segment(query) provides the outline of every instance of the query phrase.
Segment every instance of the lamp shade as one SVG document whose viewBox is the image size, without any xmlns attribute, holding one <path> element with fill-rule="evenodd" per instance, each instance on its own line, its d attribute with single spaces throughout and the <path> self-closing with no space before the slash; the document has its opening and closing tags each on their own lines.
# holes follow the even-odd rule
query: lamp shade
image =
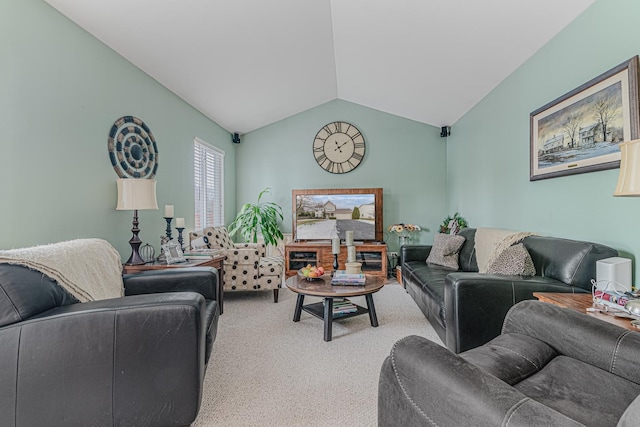
<svg viewBox="0 0 640 427">
<path fill-rule="evenodd" d="M 118 179 L 117 182 L 118 197 L 116 210 L 141 210 L 158 209 L 156 195 L 156 180 L 146 179 L 139 179 L 129 178 L 127 179 Z"/>
<path fill-rule="evenodd" d="M 621 152 L 621 161 L 618 182 L 613 196 L 640 196 L 640 139 L 623 142 L 619 145 Z"/>
</svg>

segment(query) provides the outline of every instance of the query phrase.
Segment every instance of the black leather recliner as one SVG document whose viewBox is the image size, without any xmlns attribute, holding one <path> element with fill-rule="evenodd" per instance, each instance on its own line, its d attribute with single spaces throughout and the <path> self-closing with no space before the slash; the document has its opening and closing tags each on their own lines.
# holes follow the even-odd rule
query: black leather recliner
<svg viewBox="0 0 640 427">
<path fill-rule="evenodd" d="M 212 268 L 181 269 L 145 272 L 124 277 L 126 297 L 80 303 L 53 280 L 40 273 L 18 265 L 0 264 L 0 425 L 24 427 L 39 426 L 182 426 L 190 424 L 196 417 L 200 406 L 205 369 L 216 334 L 219 313 L 217 303 L 217 271 Z"/>
<path fill-rule="evenodd" d="M 382 366 L 378 392 L 378 427 L 413 426 L 564 426 L 625 427 L 638 426 L 640 418 L 640 333 L 628 330 L 576 311 L 537 301 L 523 301 L 511 308 L 505 319 L 501 334 L 486 344 L 456 355 L 440 345 L 418 336 L 409 336 L 397 342 Z"/>
</svg>

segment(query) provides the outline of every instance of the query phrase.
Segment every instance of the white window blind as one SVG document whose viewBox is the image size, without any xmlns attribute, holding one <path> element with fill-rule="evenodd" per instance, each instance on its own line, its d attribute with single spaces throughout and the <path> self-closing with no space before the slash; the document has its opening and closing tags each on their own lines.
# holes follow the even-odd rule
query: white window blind
<svg viewBox="0 0 640 427">
<path fill-rule="evenodd" d="M 224 173 L 224 151 L 212 146 L 198 138 L 194 139 L 194 178 L 195 200 L 195 230 L 201 230 L 206 227 L 219 226 L 224 225 L 224 185 L 223 181 Z"/>
</svg>

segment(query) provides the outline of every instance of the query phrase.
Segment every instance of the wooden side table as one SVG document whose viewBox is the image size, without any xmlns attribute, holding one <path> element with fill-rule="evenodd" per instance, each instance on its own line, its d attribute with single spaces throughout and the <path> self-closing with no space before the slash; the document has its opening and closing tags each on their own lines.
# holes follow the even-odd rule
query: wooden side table
<svg viewBox="0 0 640 427">
<path fill-rule="evenodd" d="M 542 301 L 562 307 L 572 309 L 584 313 L 602 320 L 630 330 L 638 331 L 638 329 L 631 325 L 631 319 L 618 317 L 598 312 L 586 312 L 587 308 L 593 307 L 592 294 L 557 293 L 535 292 L 532 295 Z"/>
<path fill-rule="evenodd" d="M 213 258 L 204 260 L 190 260 L 186 262 L 174 264 L 167 264 L 163 262 L 154 262 L 138 265 L 123 265 L 123 274 L 132 274 L 152 270 L 160 270 L 176 268 L 201 267 L 212 267 L 217 269 L 218 273 L 218 277 L 217 292 L 219 300 L 217 301 L 220 309 L 220 314 L 223 313 L 224 290 L 223 289 L 223 265 L 225 257 L 223 256 L 214 256 Z"/>
</svg>

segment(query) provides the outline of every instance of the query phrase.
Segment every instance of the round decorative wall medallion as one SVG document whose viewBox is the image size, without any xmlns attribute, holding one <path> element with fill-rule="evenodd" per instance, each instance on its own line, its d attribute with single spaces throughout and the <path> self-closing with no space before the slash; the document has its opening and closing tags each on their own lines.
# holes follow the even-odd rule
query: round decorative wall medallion
<svg viewBox="0 0 640 427">
<path fill-rule="evenodd" d="M 109 133 L 108 144 L 109 155 L 113 167 L 120 178 L 142 178 L 153 179 L 156 174 L 158 166 L 158 149 L 153 135 L 149 128 L 141 119 L 131 116 L 123 116 L 115 121 Z"/>
</svg>

